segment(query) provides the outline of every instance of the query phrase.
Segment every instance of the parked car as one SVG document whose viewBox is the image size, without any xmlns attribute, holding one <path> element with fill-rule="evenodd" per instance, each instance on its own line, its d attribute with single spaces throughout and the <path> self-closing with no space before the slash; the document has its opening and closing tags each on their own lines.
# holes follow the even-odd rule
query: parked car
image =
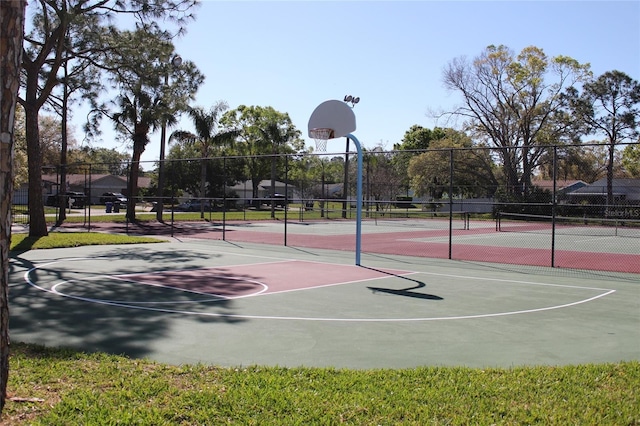
<svg viewBox="0 0 640 426">
<path fill-rule="evenodd" d="M 61 202 L 65 208 L 84 208 L 87 201 L 87 196 L 81 192 L 77 192 L 69 191 L 64 193 L 53 195 L 48 196 L 46 203 L 48 206 L 59 207 Z"/>
<path fill-rule="evenodd" d="M 110 192 L 107 192 L 103 193 L 99 200 L 101 204 L 105 204 L 108 202 L 123 204 L 127 204 L 127 199 L 124 195 L 120 193 Z"/>
<path fill-rule="evenodd" d="M 270 206 L 273 199 L 273 201 L 275 206 L 284 208 L 287 204 L 286 196 L 283 194 L 275 193 L 271 198 L 267 199 L 266 204 Z"/>
<path fill-rule="evenodd" d="M 201 211 L 201 206 L 204 205 L 204 211 L 211 211 L 211 203 L 207 200 L 191 199 L 174 207 L 173 210 L 176 211 L 197 212 Z"/>
</svg>

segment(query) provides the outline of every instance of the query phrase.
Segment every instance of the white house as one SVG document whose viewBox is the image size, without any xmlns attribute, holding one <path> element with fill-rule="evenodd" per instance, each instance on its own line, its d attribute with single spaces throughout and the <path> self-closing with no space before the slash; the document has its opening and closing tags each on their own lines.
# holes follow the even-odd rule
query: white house
<svg viewBox="0 0 640 426">
<path fill-rule="evenodd" d="M 120 176 L 108 174 L 67 174 L 67 191 L 80 192 L 89 195 L 91 204 L 98 204 L 100 196 L 106 192 L 115 192 L 127 195 L 127 176 Z M 58 175 L 43 175 L 43 198 L 45 201 L 48 196 L 57 195 L 60 184 Z M 138 188 L 148 188 L 151 184 L 151 178 L 147 177 L 138 177 Z M 22 187 L 27 188 L 26 183 Z M 19 190 L 21 192 L 22 186 Z M 14 201 L 16 199 L 14 194 Z"/>
</svg>

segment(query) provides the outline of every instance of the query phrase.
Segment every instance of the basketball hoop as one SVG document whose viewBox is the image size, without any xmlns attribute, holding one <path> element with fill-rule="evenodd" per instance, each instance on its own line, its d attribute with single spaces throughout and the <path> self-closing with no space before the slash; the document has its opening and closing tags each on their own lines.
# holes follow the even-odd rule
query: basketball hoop
<svg viewBox="0 0 640 426">
<path fill-rule="evenodd" d="M 329 128 L 314 128 L 309 131 L 310 136 L 315 140 L 316 151 L 321 152 L 326 152 L 327 140 L 333 138 L 334 130 Z"/>
<path fill-rule="evenodd" d="M 359 140 L 352 134 L 356 129 L 356 122 L 355 115 L 352 108 L 344 102 L 339 100 L 327 100 L 316 107 L 310 117 L 307 125 L 308 133 L 308 137 L 314 139 L 316 144 L 316 150 L 326 152 L 326 146 L 328 139 L 347 137 L 353 142 L 357 149 L 356 198 L 356 258 L 355 265 L 360 266 L 362 211 L 363 200 L 362 193 L 362 174 L 363 153 Z M 351 100 L 353 103 L 353 96 Z"/>
</svg>

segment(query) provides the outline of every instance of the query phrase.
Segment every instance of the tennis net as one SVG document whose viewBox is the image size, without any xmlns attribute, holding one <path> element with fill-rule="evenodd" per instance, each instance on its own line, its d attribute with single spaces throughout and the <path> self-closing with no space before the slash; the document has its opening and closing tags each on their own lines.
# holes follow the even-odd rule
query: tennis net
<svg viewBox="0 0 640 426">
<path fill-rule="evenodd" d="M 405 227 L 425 229 L 448 229 L 450 225 L 449 222 L 449 212 L 411 211 L 375 211 L 367 212 L 366 216 L 374 221 L 375 225 L 382 226 L 390 226 Z M 455 211 L 451 213 L 451 225 L 453 229 L 464 230 L 468 230 L 469 226 L 470 216 L 468 212 Z"/>
<path fill-rule="evenodd" d="M 640 220 L 636 219 L 600 218 L 552 216 L 500 212 L 496 219 L 496 230 L 503 232 L 522 232 L 551 234 L 555 230 L 555 234 L 566 235 L 589 236 L 640 238 Z"/>
</svg>

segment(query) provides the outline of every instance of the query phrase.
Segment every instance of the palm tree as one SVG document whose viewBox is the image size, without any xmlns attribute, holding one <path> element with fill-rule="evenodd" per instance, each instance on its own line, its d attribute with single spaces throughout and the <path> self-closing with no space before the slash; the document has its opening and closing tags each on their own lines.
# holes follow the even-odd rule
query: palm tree
<svg viewBox="0 0 640 426">
<path fill-rule="evenodd" d="M 157 105 L 158 99 L 154 99 L 147 93 L 144 90 L 138 89 L 129 94 L 121 94 L 118 98 L 118 103 L 120 111 L 116 113 L 111 117 L 118 131 L 129 135 L 133 143 L 133 151 L 129 174 L 126 217 L 130 220 L 135 220 L 135 208 L 138 192 L 138 183 L 140 158 L 149 140 L 149 132 L 159 126 L 160 122 Z"/>
<path fill-rule="evenodd" d="M 222 113 L 228 109 L 228 105 L 225 101 L 220 101 L 208 110 L 201 107 L 195 107 L 187 109 L 187 114 L 191 119 L 195 128 L 195 134 L 191 132 L 180 130 L 173 132 L 171 138 L 198 144 L 200 148 L 201 162 L 200 191 L 200 197 L 204 197 L 206 193 L 207 163 L 207 159 L 212 153 L 213 148 L 221 147 L 232 142 L 239 134 L 238 129 L 229 129 L 223 131 L 219 129 L 219 120 Z M 201 218 L 204 218 L 204 203 L 200 203 L 201 213 Z"/>
<path fill-rule="evenodd" d="M 130 139 L 133 144 L 133 150 L 128 193 L 127 218 L 135 221 L 135 205 L 136 201 L 140 158 L 149 140 L 149 133 L 158 128 L 164 122 L 171 125 L 169 114 L 174 116 L 188 107 L 204 77 L 192 61 L 183 61 L 180 67 L 171 67 L 169 58 L 175 56 L 174 47 L 167 35 L 156 24 L 139 27 L 134 31 L 125 31 L 111 34 L 111 44 L 116 47 L 110 53 L 108 64 L 112 73 L 110 79 L 121 94 L 115 99 L 119 110 L 115 115 L 98 107 L 98 112 L 107 116 L 115 123 L 116 131 Z M 171 84 L 166 83 L 171 72 L 178 78 L 173 78 Z"/>
</svg>

